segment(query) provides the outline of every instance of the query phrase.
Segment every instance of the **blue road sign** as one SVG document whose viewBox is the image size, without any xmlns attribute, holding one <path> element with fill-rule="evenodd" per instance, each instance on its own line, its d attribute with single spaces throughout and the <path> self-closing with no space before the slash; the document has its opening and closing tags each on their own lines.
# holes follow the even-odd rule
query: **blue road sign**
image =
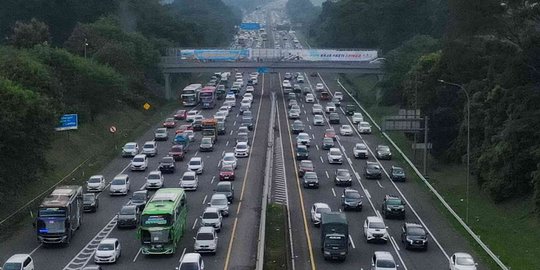
<svg viewBox="0 0 540 270">
<path fill-rule="evenodd" d="M 240 25 L 240 29 L 245 30 L 259 30 L 261 27 L 262 26 L 258 23 L 241 23 Z"/>
<path fill-rule="evenodd" d="M 76 114 L 65 114 L 60 117 L 59 125 L 56 129 L 56 131 L 70 130 L 74 129 L 78 129 L 78 115 Z"/>
<path fill-rule="evenodd" d="M 257 72 L 262 74 L 267 73 L 269 72 L 269 68 L 267 67 L 259 67 L 258 69 L 257 67 Z"/>
</svg>

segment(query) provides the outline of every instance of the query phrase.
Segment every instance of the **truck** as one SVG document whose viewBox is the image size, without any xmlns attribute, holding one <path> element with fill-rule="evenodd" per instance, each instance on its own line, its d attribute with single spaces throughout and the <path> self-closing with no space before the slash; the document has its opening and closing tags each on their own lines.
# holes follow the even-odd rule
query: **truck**
<svg viewBox="0 0 540 270">
<path fill-rule="evenodd" d="M 83 191 L 82 186 L 74 185 L 57 186 L 51 194 L 44 198 L 38 209 L 36 219 L 34 223 L 37 234 L 37 240 L 43 244 L 69 244 L 72 238 L 73 233 L 80 227 L 83 219 Z"/>
<path fill-rule="evenodd" d="M 329 212 L 325 213 L 322 213 L 321 220 L 321 250 L 323 253 L 325 260 L 331 259 L 334 260 L 345 260 L 348 253 L 349 241 L 348 222 L 345 214 L 341 212 Z"/>
<path fill-rule="evenodd" d="M 217 120 L 213 118 L 209 118 L 211 119 L 204 119 L 202 122 L 202 136 L 205 137 L 211 137 L 212 139 L 212 143 L 215 143 L 217 140 Z"/>
</svg>

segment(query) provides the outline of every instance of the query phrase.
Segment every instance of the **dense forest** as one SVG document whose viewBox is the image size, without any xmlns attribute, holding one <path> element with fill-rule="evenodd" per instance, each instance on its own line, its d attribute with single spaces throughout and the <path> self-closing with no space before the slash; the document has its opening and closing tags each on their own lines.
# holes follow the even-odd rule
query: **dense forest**
<svg viewBox="0 0 540 270">
<path fill-rule="evenodd" d="M 465 94 L 459 88 L 440 84 L 439 79 L 459 84 L 467 90 L 471 100 L 471 154 L 472 170 L 478 180 L 478 184 L 497 202 L 529 195 L 534 195 L 536 213 L 540 214 L 540 103 L 540 1 L 507 0 L 503 1 L 479 0 L 475 1 L 463 0 L 344 0 L 335 2 L 325 2 L 320 16 L 314 21 L 308 35 L 324 47 L 379 48 L 386 59 L 384 67 L 386 74 L 380 85 L 383 94 L 379 102 L 386 105 L 398 105 L 404 108 L 419 108 L 432 119 L 430 139 L 433 144 L 433 153 L 436 158 L 450 162 L 462 162 L 465 157 L 467 126 L 465 119 L 467 99 Z"/>
<path fill-rule="evenodd" d="M 286 10 L 290 18 L 292 23 L 300 24 L 306 27 L 309 27 L 310 23 L 315 20 L 320 12 L 320 7 L 316 7 L 310 0 L 289 0 L 286 4 Z"/>
<path fill-rule="evenodd" d="M 91 123 L 98 114 L 124 106 L 139 106 L 147 100 L 160 99 L 154 95 L 162 79 L 157 64 L 164 49 L 171 46 L 200 46 L 204 47 L 221 46 L 229 43 L 230 34 L 241 18 L 219 0 L 205 1 L 177 0 L 172 4 L 163 7 L 158 0 L 131 0 L 97 1 L 90 0 L 54 1 L 41 0 L 27 1 L 5 0 L 0 11 L 0 32 L 5 38 L 0 41 L 0 107 L 0 152 L 4 153 L 0 158 L 0 184 L 5 192 L 38 180 L 46 170 L 45 153 L 49 145 L 60 115 L 67 112 L 78 112 L 80 122 Z"/>
</svg>

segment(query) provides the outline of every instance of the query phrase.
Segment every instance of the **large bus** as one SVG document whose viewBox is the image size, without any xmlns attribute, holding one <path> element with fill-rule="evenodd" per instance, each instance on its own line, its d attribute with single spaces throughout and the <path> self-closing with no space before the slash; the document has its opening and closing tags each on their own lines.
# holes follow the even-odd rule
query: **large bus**
<svg viewBox="0 0 540 270">
<path fill-rule="evenodd" d="M 82 186 L 70 185 L 68 186 L 58 186 L 49 196 L 45 197 L 38 209 L 37 216 L 35 223 L 38 241 L 45 244 L 69 244 L 73 234 L 80 226 L 82 222 L 83 210 L 83 205 Z"/>
<path fill-rule="evenodd" d="M 181 95 L 181 99 L 184 106 L 190 106 L 192 107 L 197 105 L 199 101 L 199 97 L 202 86 L 201 84 L 190 84 L 183 89 Z"/>
<path fill-rule="evenodd" d="M 217 95 L 216 97 L 216 87 L 210 86 L 206 86 L 201 90 L 200 95 L 200 100 L 202 104 L 202 108 L 205 109 L 211 109 L 215 107 Z"/>
<path fill-rule="evenodd" d="M 177 248 L 177 244 L 184 234 L 187 222 L 187 204 L 185 191 L 181 188 L 161 188 L 155 193 L 146 205 L 142 213 L 141 218 L 140 225 L 137 231 L 137 235 L 141 242 L 141 252 L 144 254 L 174 254 Z"/>
</svg>

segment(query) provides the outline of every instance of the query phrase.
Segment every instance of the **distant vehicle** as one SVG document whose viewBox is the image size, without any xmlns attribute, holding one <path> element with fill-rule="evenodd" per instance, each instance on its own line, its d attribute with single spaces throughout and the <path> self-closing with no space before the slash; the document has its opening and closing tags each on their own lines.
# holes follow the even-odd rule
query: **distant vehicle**
<svg viewBox="0 0 540 270">
<path fill-rule="evenodd" d="M 337 92 L 334 92 L 334 97 L 338 99 L 340 100 L 338 101 L 342 101 L 343 99 L 343 93 L 339 91 L 335 91 Z"/>
<path fill-rule="evenodd" d="M 406 181 L 406 177 L 405 172 L 402 167 L 392 166 L 391 170 L 391 174 L 390 176 L 393 181 Z"/>
<path fill-rule="evenodd" d="M 130 180 L 128 175 L 126 174 L 120 174 L 116 176 L 115 176 L 111 182 L 109 189 L 109 193 L 111 196 L 114 195 L 127 195 L 130 189 Z"/>
<path fill-rule="evenodd" d="M 145 171 L 148 165 L 148 159 L 146 155 L 144 154 L 138 154 L 132 159 L 130 167 L 132 171 Z"/>
<path fill-rule="evenodd" d="M 172 128 L 176 127 L 176 120 L 173 118 L 167 118 L 163 123 L 163 127 L 168 128 Z"/>
<path fill-rule="evenodd" d="M 185 171 L 180 181 L 180 187 L 184 189 L 185 190 L 197 190 L 198 186 L 198 177 L 196 173 L 192 171 Z"/>
<path fill-rule="evenodd" d="M 164 141 L 168 140 L 168 133 L 167 128 L 157 128 L 154 132 L 154 140 L 159 141 Z"/>
<path fill-rule="evenodd" d="M 321 217 L 322 213 L 327 213 L 331 212 L 331 210 L 328 204 L 324 203 L 314 203 L 311 209 L 311 220 L 313 224 L 317 227 L 319 227 L 321 222 Z"/>
<path fill-rule="evenodd" d="M 125 228 L 127 227 L 132 228 L 136 228 L 139 222 L 139 208 L 135 205 L 124 205 L 122 207 L 118 213 L 117 218 L 117 228 Z"/>
<path fill-rule="evenodd" d="M 214 188 L 215 193 L 213 194 L 224 194 L 227 198 L 228 201 L 232 203 L 234 199 L 234 187 L 232 182 L 230 181 L 220 181 L 217 185 L 215 189 Z"/>
<path fill-rule="evenodd" d="M 317 83 L 315 89 L 318 91 L 323 91 L 324 89 L 324 87 L 322 83 Z"/>
<path fill-rule="evenodd" d="M 405 204 L 399 197 L 392 195 L 386 195 L 383 201 L 381 208 L 382 208 L 381 215 L 385 218 L 389 218 L 394 217 L 402 219 L 405 219 L 406 214 L 405 213 Z"/>
<path fill-rule="evenodd" d="M 157 143 L 154 141 L 147 141 L 143 146 L 141 153 L 141 154 L 145 154 L 146 156 L 150 156 L 152 157 L 157 155 L 158 153 Z"/>
<path fill-rule="evenodd" d="M 345 214 L 340 212 L 324 212 L 321 216 L 321 250 L 323 253 L 325 259 L 345 260 L 348 253 L 349 241 L 348 221 Z"/>
<path fill-rule="evenodd" d="M 186 253 L 181 259 L 180 263 L 178 267 L 176 267 L 176 270 L 204 270 L 204 263 L 202 257 L 199 253 Z"/>
<path fill-rule="evenodd" d="M 203 152 L 213 151 L 214 147 L 212 138 L 210 137 L 203 137 L 201 140 L 201 142 L 199 148 L 200 151 Z"/>
<path fill-rule="evenodd" d="M 193 121 L 198 114 L 199 116 L 199 111 L 195 110 L 191 110 L 187 112 L 186 117 L 187 122 L 193 122 Z"/>
<path fill-rule="evenodd" d="M 302 132 L 297 135 L 296 140 L 297 144 L 302 145 L 304 145 L 308 147 L 310 146 L 310 142 L 311 140 L 310 136 L 306 133 Z"/>
<path fill-rule="evenodd" d="M 335 175 L 334 182 L 336 186 L 352 186 L 352 178 L 350 173 L 348 169 L 338 169 L 335 171 Z"/>
<path fill-rule="evenodd" d="M 299 170 L 298 174 L 301 178 L 307 172 L 313 172 L 314 170 L 313 162 L 309 160 L 302 160 L 299 164 Z"/>
<path fill-rule="evenodd" d="M 188 208 L 185 191 L 180 188 L 163 188 L 156 191 L 145 207 L 141 216 L 141 220 L 137 232 L 137 236 L 141 243 L 141 254 L 174 254 L 177 248 L 177 244 L 184 234 L 184 232 L 187 228 L 187 208 Z"/>
<path fill-rule="evenodd" d="M 200 101 L 202 104 L 202 108 L 205 109 L 211 109 L 215 107 L 217 98 L 216 90 L 216 86 L 206 86 L 201 90 L 200 95 Z"/>
<path fill-rule="evenodd" d="M 69 244 L 73 234 L 80 226 L 82 222 L 83 208 L 83 195 L 81 186 L 72 185 L 68 186 L 57 186 L 50 195 L 44 198 L 38 209 L 38 213 L 35 222 L 36 226 L 37 238 L 40 243 L 47 244 Z"/>
<path fill-rule="evenodd" d="M 313 103 L 315 100 L 314 95 L 310 93 L 309 93 L 305 95 L 305 102 L 308 103 Z"/>
<path fill-rule="evenodd" d="M 238 133 L 237 136 L 236 140 L 236 144 L 243 143 L 249 144 L 249 140 L 248 133 Z"/>
<path fill-rule="evenodd" d="M 210 227 L 202 226 L 204 227 L 200 227 L 195 237 L 194 251 L 198 253 L 211 253 L 215 254 L 217 249 L 218 242 L 218 238 L 214 228 Z M 194 269 L 193 267 L 189 269 Z"/>
<path fill-rule="evenodd" d="M 117 238 L 106 238 L 101 240 L 96 249 L 94 256 L 94 263 L 115 263 L 121 255 L 121 246 Z"/>
<path fill-rule="evenodd" d="M 378 145 L 375 151 L 377 159 L 385 159 L 390 160 L 392 157 L 392 155 L 389 147 L 385 145 Z"/>
<path fill-rule="evenodd" d="M 304 83 L 304 76 L 302 75 L 300 75 L 296 78 L 298 83 Z"/>
<path fill-rule="evenodd" d="M 321 126 L 324 125 L 324 117 L 321 115 L 314 115 L 313 118 L 313 125 L 317 126 Z"/>
<path fill-rule="evenodd" d="M 328 150 L 334 147 L 335 145 L 334 140 L 331 138 L 323 138 L 322 145 L 321 149 L 322 148 L 324 150 Z"/>
<path fill-rule="evenodd" d="M 373 256 L 372 257 L 371 262 L 372 260 L 372 270 L 397 270 L 397 266 L 393 257 L 391 253 L 390 252 L 382 251 L 375 251 Z"/>
<path fill-rule="evenodd" d="M 234 170 L 237 166 L 237 159 L 234 155 L 234 153 L 230 152 L 226 152 L 223 157 L 222 160 L 222 166 L 232 166 Z"/>
<path fill-rule="evenodd" d="M 175 165 L 175 161 L 173 157 L 171 156 L 165 156 L 167 157 L 163 157 L 159 163 L 158 170 L 163 173 L 174 173 L 176 169 Z"/>
<path fill-rule="evenodd" d="M 184 106 L 192 106 L 192 107 L 197 105 L 199 101 L 199 95 L 202 88 L 202 84 L 190 84 L 183 89 L 181 93 L 181 99 Z"/>
<path fill-rule="evenodd" d="M 367 146 L 363 143 L 356 143 L 353 149 L 353 156 L 358 159 L 358 158 L 362 158 L 367 159 L 368 157 L 368 151 Z"/>
<path fill-rule="evenodd" d="M 140 190 L 133 192 L 132 196 L 130 199 L 129 205 L 133 205 L 137 207 L 138 209 L 142 211 L 145 207 L 147 203 L 149 198 L 148 191 L 146 190 Z"/>
<path fill-rule="evenodd" d="M 183 145 L 173 145 L 169 151 L 169 156 L 172 156 L 175 161 L 183 161 L 184 159 L 185 154 L 184 147 Z"/>
<path fill-rule="evenodd" d="M 213 194 L 208 205 L 211 207 L 218 208 L 216 209 L 220 210 L 221 214 L 226 217 L 229 216 L 229 205 L 230 203 L 227 198 L 226 195 L 222 194 Z"/>
<path fill-rule="evenodd" d="M 358 124 L 358 130 L 360 134 L 370 134 L 372 133 L 371 129 L 371 125 L 368 122 L 362 121 Z"/>
<path fill-rule="evenodd" d="M 363 122 L 363 115 L 361 113 L 357 112 L 356 112 L 352 114 L 352 122 L 353 124 L 357 124 Z"/>
<path fill-rule="evenodd" d="M 292 123 L 291 128 L 293 134 L 298 134 L 302 132 L 304 132 L 305 127 L 301 120 L 296 120 Z"/>
<path fill-rule="evenodd" d="M 357 210 L 358 211 L 362 211 L 363 204 L 361 199 L 362 197 L 359 192 L 359 191 L 354 189 L 348 188 L 347 188 L 343 190 L 343 194 L 341 196 L 341 205 L 343 206 L 343 210 L 345 211 L 349 209 Z"/>
<path fill-rule="evenodd" d="M 297 160 L 301 160 L 308 159 L 309 157 L 309 152 L 307 146 L 303 145 L 297 145 L 296 152 L 296 158 Z"/>
<path fill-rule="evenodd" d="M 353 134 L 353 130 L 351 126 L 349 125 L 342 125 L 340 128 L 340 135 L 345 136 L 352 136 Z"/>
<path fill-rule="evenodd" d="M 356 112 L 356 107 L 355 105 L 349 104 L 350 105 L 346 105 L 345 109 L 346 113 L 346 115 L 354 115 Z M 354 121 L 354 117 L 353 119 L 353 123 L 356 124 Z"/>
<path fill-rule="evenodd" d="M 230 180 L 234 180 L 235 178 L 235 172 L 234 168 L 230 165 L 222 165 L 222 166 L 219 172 L 220 181 Z"/>
<path fill-rule="evenodd" d="M 341 107 L 341 100 L 338 98 L 334 96 L 334 97 L 331 98 L 331 102 L 335 104 L 336 107 Z"/>
<path fill-rule="evenodd" d="M 234 149 L 235 157 L 248 157 L 250 152 L 249 145 L 245 142 L 241 142 L 237 144 Z"/>
<path fill-rule="evenodd" d="M 185 110 L 179 110 L 175 113 L 174 118 L 176 120 L 184 120 L 186 119 L 187 111 Z"/>
<path fill-rule="evenodd" d="M 402 227 L 401 237 L 401 241 L 405 246 L 406 249 L 418 249 L 427 250 L 428 246 L 428 234 L 422 225 L 414 223 L 404 223 Z"/>
<path fill-rule="evenodd" d="M 137 143 L 133 142 L 129 142 L 125 144 L 122 149 L 122 157 L 133 157 L 139 153 L 139 147 Z"/>
<path fill-rule="evenodd" d="M 305 172 L 303 178 L 303 187 L 306 188 L 319 188 L 319 181 L 316 172 L 311 171 L 313 172 Z"/>
<path fill-rule="evenodd" d="M 373 162 L 367 161 L 366 164 L 365 168 L 365 172 L 364 174 L 366 179 L 381 179 L 382 177 L 382 171 L 378 163 L 377 162 Z"/>
<path fill-rule="evenodd" d="M 92 175 L 87 181 L 87 186 L 86 184 L 87 190 L 87 192 L 100 192 L 104 190 L 106 186 L 106 181 L 104 176 L 102 175 Z"/>
<path fill-rule="evenodd" d="M 189 162 L 188 165 L 188 170 L 196 172 L 196 174 L 202 174 L 203 172 L 204 167 L 204 163 L 201 157 L 192 157 Z"/>
<path fill-rule="evenodd" d="M 312 114 L 315 115 L 322 115 L 323 113 L 323 107 L 319 104 L 314 104 L 312 108 Z"/>
<path fill-rule="evenodd" d="M 327 154 L 327 159 L 329 164 L 342 164 L 343 162 L 342 154 L 340 149 L 338 148 L 330 148 L 329 152 Z"/>
<path fill-rule="evenodd" d="M 340 118 L 338 114 L 339 113 L 333 112 L 331 113 L 330 113 L 328 118 L 329 118 L 328 122 L 331 124 L 340 124 Z"/>
<path fill-rule="evenodd" d="M 15 254 L 10 257 L 3 265 L 0 269 L 7 270 L 33 270 L 35 269 L 34 262 L 31 256 L 27 254 Z"/>
<path fill-rule="evenodd" d="M 96 212 L 99 207 L 99 200 L 95 193 L 87 193 L 83 194 L 83 202 L 84 212 Z"/>
<path fill-rule="evenodd" d="M 331 98 L 330 94 L 328 94 L 330 93 L 326 91 L 322 91 L 320 94 L 319 99 L 322 100 L 330 100 Z"/>
<path fill-rule="evenodd" d="M 476 263 L 471 255 L 467 253 L 457 252 L 452 255 L 449 260 L 449 264 L 450 270 L 476 270 L 478 264 Z"/>
<path fill-rule="evenodd" d="M 387 227 L 381 217 L 375 216 L 368 216 L 365 221 L 363 227 L 364 236 L 366 237 L 366 241 L 369 242 L 375 241 L 382 242 L 386 243 L 389 239 L 389 235 L 387 231 Z"/>
<path fill-rule="evenodd" d="M 157 170 L 159 171 L 151 171 L 146 178 L 146 189 L 158 189 L 163 187 L 164 185 L 164 178 L 161 171 Z"/>
<path fill-rule="evenodd" d="M 201 226 L 208 226 L 212 227 L 218 232 L 221 230 L 222 226 L 222 216 L 220 211 L 216 208 L 211 207 L 207 207 L 204 211 L 202 215 L 200 217 L 201 221 L 200 222 Z"/>
</svg>

